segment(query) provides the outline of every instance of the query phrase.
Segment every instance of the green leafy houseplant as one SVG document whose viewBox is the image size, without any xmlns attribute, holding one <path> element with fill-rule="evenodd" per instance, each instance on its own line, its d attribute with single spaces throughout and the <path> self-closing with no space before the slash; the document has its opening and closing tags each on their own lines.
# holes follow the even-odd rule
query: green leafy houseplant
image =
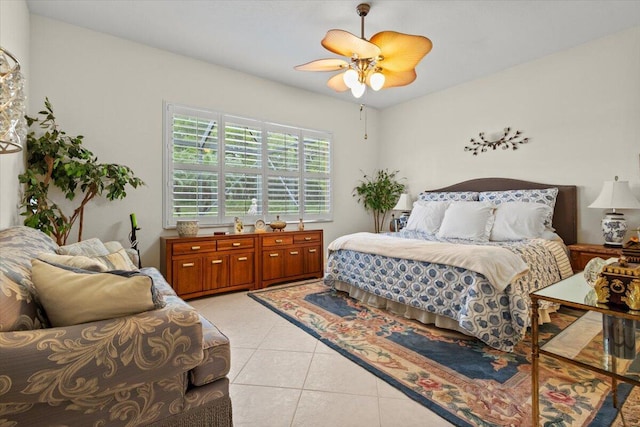
<svg viewBox="0 0 640 427">
<path fill-rule="evenodd" d="M 359 185 L 354 188 L 353 192 L 353 196 L 358 198 L 358 202 L 363 204 L 365 210 L 373 212 L 375 232 L 379 233 L 382 229 L 388 211 L 392 209 L 398 201 L 401 194 L 405 191 L 406 185 L 402 183 L 396 178 L 398 171 L 390 172 L 386 169 L 376 171 L 371 177 L 365 174 Z"/>
<path fill-rule="evenodd" d="M 26 117 L 29 127 L 37 123 L 43 131 L 38 137 L 33 129 L 27 136 L 27 163 L 25 172 L 19 175 L 19 181 L 26 186 L 20 207 L 25 209 L 21 214 L 25 216 L 24 225 L 38 229 L 53 237 L 60 246 L 66 243 L 74 223 L 78 220 L 78 241 L 82 240 L 82 235 L 85 206 L 97 196 L 104 196 L 109 200 L 123 199 L 126 195 L 125 187 L 129 185 L 135 188 L 145 183 L 136 177 L 131 169 L 126 166 L 115 164 L 100 164 L 92 152 L 82 146 L 83 136 L 70 137 L 58 128 L 48 97 L 45 101 L 45 110 L 38 112 L 39 118 Z M 54 187 L 59 189 L 67 200 L 72 201 L 79 195 L 80 199 L 79 205 L 69 214 L 65 214 L 60 206 L 52 200 L 50 193 L 55 193 Z"/>
</svg>

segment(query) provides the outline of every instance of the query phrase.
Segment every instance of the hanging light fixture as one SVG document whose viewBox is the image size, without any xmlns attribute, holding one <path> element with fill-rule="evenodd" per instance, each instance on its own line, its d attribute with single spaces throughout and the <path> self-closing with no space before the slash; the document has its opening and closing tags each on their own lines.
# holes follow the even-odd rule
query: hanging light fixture
<svg viewBox="0 0 640 427">
<path fill-rule="evenodd" d="M 415 67 L 432 48 L 432 42 L 424 36 L 411 35 L 390 31 L 385 31 L 375 34 L 368 42 L 364 35 L 364 19 L 370 11 L 370 4 L 359 4 L 356 10 L 361 19 L 361 38 L 346 31 L 340 30 L 329 30 L 321 43 L 326 49 L 336 54 L 348 57 L 350 61 L 334 58 L 317 60 L 293 67 L 297 70 L 306 71 L 345 71 L 330 78 L 327 84 L 331 88 L 339 92 L 350 90 L 354 97 L 359 98 L 365 93 L 367 85 L 375 91 L 385 88 L 408 85 L 416 79 Z"/>
<path fill-rule="evenodd" d="M 26 110 L 25 99 L 23 88 L 24 84 L 24 79 L 20 71 L 20 65 L 17 59 L 6 50 L 0 46 L 0 154 L 18 152 L 22 150 L 22 143 L 26 137 L 27 129 L 25 114 Z"/>
</svg>

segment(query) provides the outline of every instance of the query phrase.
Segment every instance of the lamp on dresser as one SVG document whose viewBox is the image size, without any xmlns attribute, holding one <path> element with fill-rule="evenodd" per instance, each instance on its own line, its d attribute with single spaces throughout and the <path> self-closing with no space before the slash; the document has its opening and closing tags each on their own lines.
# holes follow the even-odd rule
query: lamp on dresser
<svg viewBox="0 0 640 427">
<path fill-rule="evenodd" d="M 618 209 L 640 209 L 640 203 L 631 192 L 628 181 L 619 181 L 617 175 L 613 181 L 605 181 L 602 188 L 601 192 L 593 203 L 589 205 L 589 208 L 597 208 L 610 210 L 602 220 L 602 230 L 605 241 L 604 247 L 622 247 L 624 237 L 627 230 L 627 224 L 623 214 L 615 211 Z"/>
</svg>

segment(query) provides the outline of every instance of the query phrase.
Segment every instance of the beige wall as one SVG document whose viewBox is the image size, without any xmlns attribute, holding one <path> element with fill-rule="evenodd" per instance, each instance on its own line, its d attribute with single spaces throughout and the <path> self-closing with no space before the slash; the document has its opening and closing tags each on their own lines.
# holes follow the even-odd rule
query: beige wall
<svg viewBox="0 0 640 427">
<path fill-rule="evenodd" d="M 596 198 L 604 181 L 616 176 L 628 181 L 636 197 L 640 200 L 640 26 L 584 45 L 508 69 L 502 72 L 384 110 L 381 115 L 378 161 L 381 166 L 399 169 L 409 180 L 412 196 L 424 189 L 434 188 L 477 177 L 505 177 L 557 184 L 578 185 L 579 213 L 579 238 L 581 242 L 601 243 L 600 221 L 604 210 L 586 208 Z M 516 151 L 493 151 L 474 156 L 464 150 L 470 139 L 485 131 L 488 137 L 508 126 L 522 131 L 531 142 Z M 640 227 L 640 210 L 626 213 L 630 227 Z"/>
<path fill-rule="evenodd" d="M 25 92 L 28 97 L 30 80 L 29 47 L 30 25 L 28 9 L 25 0 L 15 0 L 13 1 L 0 1 L 0 46 L 6 49 L 17 58 L 21 65 L 21 70 L 26 79 Z M 20 188 L 17 176 L 24 171 L 24 159 L 25 151 L 18 153 L 0 155 L 0 229 L 20 223 L 18 204 L 20 200 Z"/>
<path fill-rule="evenodd" d="M 128 196 L 121 201 L 107 202 L 105 198 L 91 204 L 86 213 L 83 238 L 94 237 L 119 240 L 128 246 L 129 213 L 135 212 L 141 229 L 139 236 L 144 265 L 158 265 L 160 253 L 159 237 L 164 234 L 175 234 L 174 230 L 162 230 L 162 197 L 163 179 L 162 160 L 163 140 L 162 111 L 163 101 L 167 101 L 286 124 L 333 132 L 334 222 L 308 225 L 307 229 L 324 228 L 325 243 L 348 232 L 372 229 L 372 221 L 350 194 L 361 175 L 360 169 L 370 173 L 375 167 L 377 147 L 377 111 L 369 110 L 369 138 L 365 143 L 357 105 L 296 89 L 167 52 L 34 15 L 31 22 L 32 77 L 30 111 L 39 111 L 45 97 L 49 97 L 60 125 L 70 135 L 84 134 L 86 146 L 98 156 L 100 162 L 121 163 L 130 167 L 147 185 L 139 189 L 128 191 Z"/>
</svg>

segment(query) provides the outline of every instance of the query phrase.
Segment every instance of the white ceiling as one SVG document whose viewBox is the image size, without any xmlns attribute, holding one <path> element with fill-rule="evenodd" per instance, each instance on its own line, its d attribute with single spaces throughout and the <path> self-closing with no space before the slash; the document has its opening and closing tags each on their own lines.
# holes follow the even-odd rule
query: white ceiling
<svg viewBox="0 0 640 427">
<path fill-rule="evenodd" d="M 374 92 L 369 90 L 361 100 L 355 100 L 349 92 L 337 93 L 326 87 L 326 80 L 334 74 L 294 71 L 293 66 L 316 59 L 337 57 L 320 46 L 320 42 L 328 29 L 342 29 L 360 35 L 360 19 L 356 13 L 357 0 L 310 1 L 126 0 L 27 0 L 30 12 L 184 55 L 296 87 L 379 108 L 384 108 L 496 72 L 640 24 L 640 1 L 595 0 L 579 1 L 517 1 L 453 0 L 429 1 L 372 0 L 370 12 L 365 21 L 366 38 L 380 31 L 387 30 L 428 36 L 435 46 L 417 67 L 418 78 L 411 85 Z"/>
</svg>

